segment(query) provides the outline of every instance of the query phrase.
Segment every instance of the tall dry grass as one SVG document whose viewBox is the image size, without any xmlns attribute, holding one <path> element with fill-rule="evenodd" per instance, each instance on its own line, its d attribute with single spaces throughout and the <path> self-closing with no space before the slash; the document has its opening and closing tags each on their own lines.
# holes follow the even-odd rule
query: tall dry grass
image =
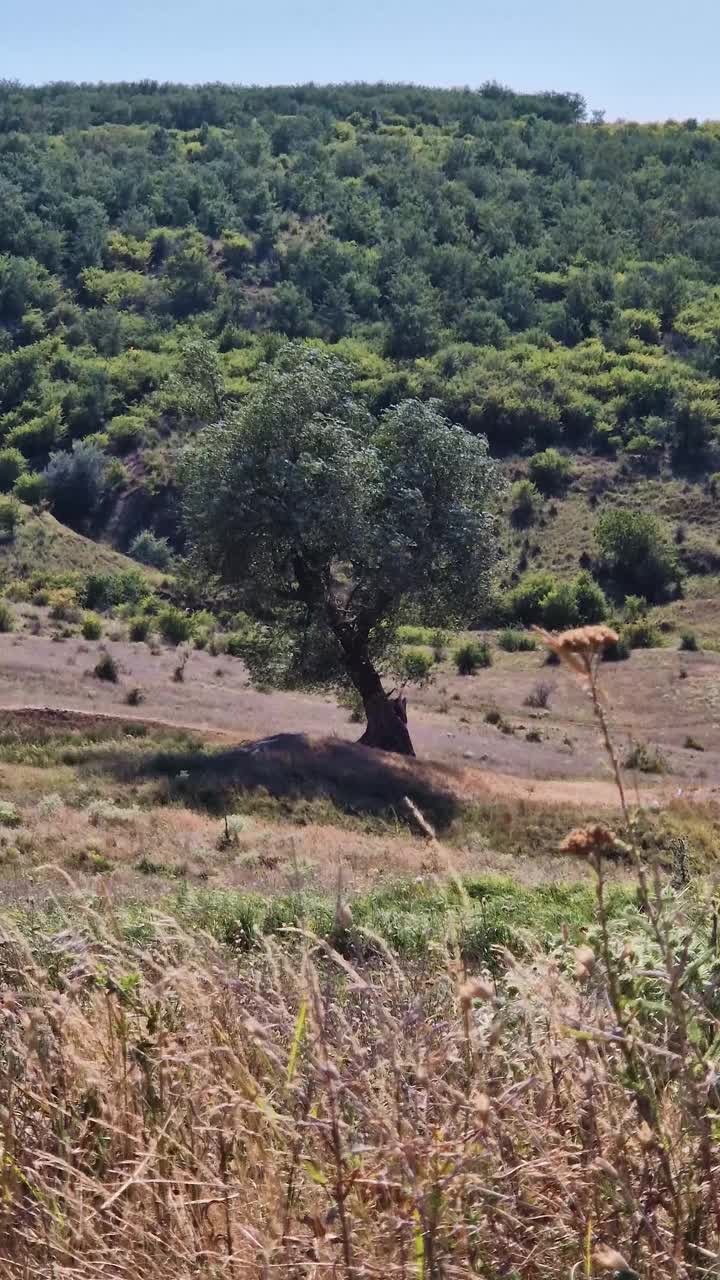
<svg viewBox="0 0 720 1280">
<path fill-rule="evenodd" d="M 720 998 L 716 915 L 691 932 L 692 890 L 672 894 L 639 860 L 629 810 L 623 833 L 595 827 L 574 832 L 568 846 L 585 852 L 597 873 L 598 924 L 579 945 L 562 936 L 553 951 L 519 963 L 507 955 L 501 980 L 464 970 L 451 936 L 421 963 L 401 965 L 377 940 L 374 963 L 361 971 L 328 944 L 296 930 L 238 961 L 204 937 L 187 937 L 171 919 L 150 941 L 121 932 L 109 907 L 58 933 L 4 931 L 0 954 L 3 995 L 0 1029 L 0 1276 L 62 1280 L 288 1277 L 405 1278 L 594 1276 L 606 1270 L 672 1278 L 716 1274 L 720 1231 L 720 1177 L 718 1169 Z M 604 908 L 604 865 L 620 849 L 637 863 L 639 908 L 624 923 L 610 920 Z M 598 645 L 588 639 L 567 650 L 587 686 L 614 758 L 597 682 Z M 339 939 L 351 920 L 350 907 L 338 901 Z"/>
</svg>

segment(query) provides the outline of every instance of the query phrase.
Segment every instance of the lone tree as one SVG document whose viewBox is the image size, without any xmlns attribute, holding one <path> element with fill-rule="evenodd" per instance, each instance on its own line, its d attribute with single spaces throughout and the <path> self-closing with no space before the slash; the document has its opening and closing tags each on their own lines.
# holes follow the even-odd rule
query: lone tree
<svg viewBox="0 0 720 1280">
<path fill-rule="evenodd" d="M 261 622 L 249 637 L 244 655 L 254 678 L 286 687 L 352 684 L 362 699 L 367 720 L 364 744 L 405 754 L 414 754 L 401 699 L 386 693 L 381 674 L 390 659 L 398 623 L 419 608 L 426 623 L 446 626 L 466 622 L 486 594 L 496 550 L 494 498 L 500 480 L 485 441 L 446 421 L 436 404 L 406 400 L 376 419 L 352 392 L 350 370 L 338 360 L 311 348 L 289 344 L 235 415 L 201 433 L 185 455 L 181 479 L 191 554 L 197 569 L 219 587 L 231 587 L 234 598 Z"/>
</svg>

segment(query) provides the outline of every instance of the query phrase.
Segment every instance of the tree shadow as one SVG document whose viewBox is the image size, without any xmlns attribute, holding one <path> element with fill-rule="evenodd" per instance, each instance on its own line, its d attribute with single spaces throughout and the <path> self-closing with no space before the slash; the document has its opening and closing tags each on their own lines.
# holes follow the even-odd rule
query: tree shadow
<svg viewBox="0 0 720 1280">
<path fill-rule="evenodd" d="M 356 817 L 373 817 L 408 824 L 414 822 L 405 800 L 406 796 L 438 831 L 446 830 L 459 812 L 461 802 L 450 786 L 452 772 L 334 738 L 312 740 L 301 734 L 282 734 L 231 749 L 198 748 L 165 750 L 145 755 L 126 755 L 120 751 L 106 751 L 94 764 L 124 783 L 158 782 L 158 798 L 219 814 L 230 812 L 248 802 L 260 810 L 267 801 L 269 816 L 279 808 L 288 816 L 311 821 L 322 814 L 320 802 L 329 802 L 341 813 Z"/>
</svg>

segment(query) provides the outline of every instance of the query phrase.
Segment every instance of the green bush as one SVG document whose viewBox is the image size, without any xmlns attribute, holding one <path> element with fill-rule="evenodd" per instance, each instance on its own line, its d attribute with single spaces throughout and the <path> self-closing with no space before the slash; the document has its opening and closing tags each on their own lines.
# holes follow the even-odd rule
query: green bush
<svg viewBox="0 0 720 1280">
<path fill-rule="evenodd" d="M 658 749 L 636 740 L 630 746 L 622 762 L 624 768 L 650 774 L 661 774 L 667 771 L 666 761 Z"/>
<path fill-rule="evenodd" d="M 22 511 L 17 498 L 10 496 L 2 496 L 0 499 L 0 531 L 6 538 L 13 539 L 22 517 Z"/>
<path fill-rule="evenodd" d="M 131 569 L 114 573 L 94 573 L 89 575 L 81 592 L 81 602 L 87 609 L 103 611 L 127 603 L 136 604 L 144 598 L 147 592 L 147 582 L 140 570 Z"/>
<path fill-rule="evenodd" d="M 99 616 L 93 612 L 89 612 L 84 615 L 81 629 L 83 637 L 87 640 L 98 640 L 102 634 L 102 622 Z"/>
<path fill-rule="evenodd" d="M 582 570 L 573 581 L 573 588 L 579 625 L 593 625 L 603 622 L 608 616 L 608 603 L 604 592 L 587 570 Z"/>
<path fill-rule="evenodd" d="M 697 637 L 694 632 L 683 632 L 680 639 L 680 650 L 688 652 L 697 652 L 700 647 Z"/>
<path fill-rule="evenodd" d="M 554 575 L 546 571 L 540 571 L 525 575 L 513 590 L 509 593 L 508 602 L 511 614 L 519 622 L 527 626 L 542 622 L 543 605 L 544 599 L 555 590 L 557 584 Z"/>
<path fill-rule="evenodd" d="M 532 523 L 541 504 L 541 496 L 537 486 L 531 480 L 522 479 L 517 481 L 512 485 L 510 493 L 512 518 L 516 525 L 525 526 Z"/>
<path fill-rule="evenodd" d="M 453 657 L 458 673 L 463 676 L 470 676 L 475 674 L 478 669 L 491 667 L 492 663 L 492 656 L 491 651 L 487 643 L 470 641 L 463 644 L 455 651 Z"/>
<path fill-rule="evenodd" d="M 636 621 L 626 624 L 622 629 L 621 635 L 629 649 L 647 649 L 660 647 L 662 642 L 659 630 L 648 618 L 641 618 Z"/>
<path fill-rule="evenodd" d="M 549 448 L 532 456 L 529 461 L 528 468 L 530 480 L 540 492 L 548 496 L 561 493 L 567 486 L 571 477 L 572 470 L 570 461 L 554 448 Z"/>
<path fill-rule="evenodd" d="M 58 519 L 72 526 L 79 527 L 96 512 L 105 494 L 106 488 L 106 457 L 95 445 L 76 439 L 70 452 L 60 451 L 52 453 L 44 474 L 47 485 L 47 496 L 54 513 Z"/>
<path fill-rule="evenodd" d="M 624 637 L 620 634 L 617 641 L 606 645 L 605 646 L 602 653 L 602 660 L 606 662 L 614 662 L 626 660 L 630 657 L 631 650 L 629 645 Z"/>
<path fill-rule="evenodd" d="M 0 492 L 6 493 L 11 490 L 20 476 L 26 471 L 27 465 L 25 458 L 18 448 L 12 446 L 0 449 Z"/>
<path fill-rule="evenodd" d="M 615 509 L 604 512 L 596 524 L 595 536 L 606 567 L 619 588 L 642 596 L 651 601 L 663 600 L 680 580 L 681 572 L 677 552 L 665 527 L 650 512 Z"/>
<path fill-rule="evenodd" d="M 167 538 L 157 536 L 150 530 L 144 530 L 135 537 L 130 545 L 129 554 L 134 558 L 147 565 L 163 571 L 168 568 L 172 559 L 172 552 Z"/>
<path fill-rule="evenodd" d="M 13 610 L 8 602 L 4 599 L 0 599 L 0 632 L 6 633 L 14 631 L 15 622 Z"/>
<path fill-rule="evenodd" d="M 537 650 L 537 642 L 534 636 L 527 632 L 510 629 L 506 629 L 498 634 L 497 641 L 498 647 L 509 653 L 520 652 L 530 652 Z"/>
<path fill-rule="evenodd" d="M 113 656 L 108 651 L 104 651 L 100 657 L 94 669 L 94 674 L 97 679 L 108 682 L 117 683 L 119 676 L 119 667 L 117 662 Z"/>
<path fill-rule="evenodd" d="M 420 625 L 410 624 L 404 624 L 399 626 L 397 630 L 398 638 L 402 644 L 413 645 L 430 645 L 432 632 L 429 628 Z"/>
<path fill-rule="evenodd" d="M 420 648 L 409 648 L 401 655 L 400 666 L 400 672 L 404 681 L 420 684 L 426 684 L 430 678 L 434 661 L 433 657 Z"/>
<path fill-rule="evenodd" d="M 20 501 L 30 506 L 38 506 L 47 496 L 47 483 L 43 474 L 38 472 L 23 472 L 16 480 L 13 490 L 14 496 Z"/>
<path fill-rule="evenodd" d="M 161 609 L 157 618 L 158 628 L 163 639 L 168 643 L 175 645 L 188 641 L 191 636 L 192 626 L 190 617 L 175 606 L 169 605 Z"/>
<path fill-rule="evenodd" d="M 114 417 L 109 424 L 107 431 L 108 439 L 108 446 L 120 453 L 128 452 L 142 442 L 145 430 L 145 424 L 143 419 L 133 414 L 127 414 Z"/>
<path fill-rule="evenodd" d="M 575 626 L 579 622 L 579 617 L 573 584 L 567 582 L 558 584 L 554 589 L 545 596 L 542 602 L 541 622 L 547 629 L 561 631 Z"/>
<path fill-rule="evenodd" d="M 149 616 L 137 615 L 130 618 L 128 626 L 128 631 L 129 639 L 134 642 L 139 642 L 146 641 L 150 633 L 151 623 Z"/>
</svg>

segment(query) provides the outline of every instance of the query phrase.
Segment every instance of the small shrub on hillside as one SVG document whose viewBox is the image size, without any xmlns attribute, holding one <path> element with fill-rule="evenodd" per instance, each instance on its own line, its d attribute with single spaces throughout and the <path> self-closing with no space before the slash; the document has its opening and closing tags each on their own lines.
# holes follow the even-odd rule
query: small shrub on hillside
<svg viewBox="0 0 720 1280">
<path fill-rule="evenodd" d="M 647 601 L 644 597 L 635 595 L 627 595 L 624 600 L 623 611 L 624 620 L 629 623 L 636 622 L 646 617 L 648 610 L 648 605 Z"/>
<path fill-rule="evenodd" d="M 543 603 L 546 597 L 554 591 L 557 585 L 554 575 L 546 571 L 539 571 L 525 576 L 509 594 L 508 602 L 511 614 L 519 622 L 527 626 L 540 623 L 542 619 Z"/>
<path fill-rule="evenodd" d="M 523 479 L 517 481 L 512 485 L 510 494 L 512 519 L 515 525 L 525 527 L 533 522 L 541 503 L 541 497 L 538 487 L 531 480 Z"/>
<path fill-rule="evenodd" d="M 72 451 L 60 451 L 52 453 L 44 474 L 47 485 L 47 496 L 55 515 L 63 522 L 75 527 L 81 526 L 98 508 L 106 492 L 106 456 L 93 444 L 77 440 L 73 443 Z"/>
<path fill-rule="evenodd" d="M 87 640 L 98 640 L 102 634 L 102 622 L 99 616 L 95 613 L 89 612 L 84 615 L 81 629 L 83 637 Z"/>
<path fill-rule="evenodd" d="M 663 525 L 650 512 L 610 509 L 600 516 L 595 529 L 595 536 L 607 570 L 619 587 L 654 601 L 663 600 L 680 579 L 681 573 L 677 551 Z"/>
<path fill-rule="evenodd" d="M 0 632 L 6 633 L 14 630 L 15 623 L 13 610 L 8 602 L 4 599 L 0 599 Z"/>
<path fill-rule="evenodd" d="M 632 743 L 623 760 L 623 767 L 630 770 L 651 774 L 661 774 L 667 771 L 666 761 L 657 748 L 638 741 Z"/>
<path fill-rule="evenodd" d="M 492 663 L 492 655 L 487 642 L 467 642 L 458 648 L 454 655 L 454 660 L 458 673 L 463 676 L 470 676 L 475 674 L 478 669 L 491 667 Z"/>
<path fill-rule="evenodd" d="M 125 603 L 137 604 L 147 595 L 147 582 L 139 568 L 113 573 L 93 573 L 88 576 L 81 594 L 81 602 L 87 609 L 103 611 Z"/>
<path fill-rule="evenodd" d="M 501 712 L 496 708 L 489 708 L 485 714 L 485 722 L 496 727 L 502 724 L 503 720 Z"/>
<path fill-rule="evenodd" d="M 191 636 L 192 626 L 190 617 L 175 606 L 169 605 L 161 609 L 158 614 L 157 621 L 158 628 L 163 639 L 168 643 L 177 645 L 188 641 Z"/>
<path fill-rule="evenodd" d="M 5 801 L 0 801 L 0 825 L 8 827 L 16 827 L 21 825 L 21 819 L 15 807 L 11 802 Z"/>
<path fill-rule="evenodd" d="M 27 465 L 25 458 L 19 449 L 14 447 L 7 447 L 0 450 L 0 492 L 6 493 L 12 490 L 20 475 L 26 471 Z"/>
<path fill-rule="evenodd" d="M 404 651 L 400 660 L 400 671 L 403 681 L 415 683 L 422 685 L 427 683 L 431 676 L 434 659 L 421 648 L 411 648 Z"/>
<path fill-rule="evenodd" d="M 539 681 L 528 694 L 524 700 L 524 705 L 534 709 L 548 709 L 551 696 L 553 692 L 553 686 L 545 681 Z"/>
<path fill-rule="evenodd" d="M 581 626 L 598 624 L 604 621 L 608 614 L 608 601 L 602 589 L 587 570 L 581 570 L 574 579 L 572 584 L 578 621 Z"/>
<path fill-rule="evenodd" d="M 636 621 L 625 625 L 622 630 L 621 635 L 629 649 L 648 649 L 660 647 L 662 642 L 659 630 L 648 618 L 641 618 Z"/>
<path fill-rule="evenodd" d="M 530 652 L 537 650 L 537 641 L 533 635 L 523 631 L 510 629 L 506 629 L 499 634 L 497 638 L 498 647 L 509 653 L 522 652 Z"/>
<path fill-rule="evenodd" d="M 398 627 L 398 638 L 401 643 L 405 645 L 421 645 L 430 644 L 431 632 L 429 628 L 423 626 L 412 624 L 404 624 Z"/>
<path fill-rule="evenodd" d="M 119 676 L 119 667 L 117 662 L 113 656 L 105 650 L 100 657 L 94 669 L 94 674 L 97 679 L 113 683 L 117 683 Z"/>
<path fill-rule="evenodd" d="M 126 697 L 126 703 L 131 706 L 136 706 L 141 704 L 144 700 L 144 694 L 140 686 L 134 686 L 128 690 Z"/>
<path fill-rule="evenodd" d="M 436 663 L 440 663 L 444 660 L 449 640 L 448 634 L 440 629 L 437 629 L 431 633 L 430 643 L 433 653 L 433 658 Z"/>
<path fill-rule="evenodd" d="M 688 631 L 681 634 L 679 650 L 690 652 L 697 652 L 700 647 L 697 637 L 694 632 Z"/>
<path fill-rule="evenodd" d="M 685 739 L 683 745 L 685 749 L 699 752 L 703 752 L 705 749 L 703 745 L 695 738 L 691 735 L 687 735 Z"/>
<path fill-rule="evenodd" d="M 602 655 L 602 660 L 606 662 L 614 662 L 626 660 L 630 657 L 631 649 L 626 639 L 619 635 L 618 640 L 605 646 Z"/>
<path fill-rule="evenodd" d="M 4 496 L 0 498 L 0 533 L 5 537 L 12 540 L 15 536 L 17 528 L 22 518 L 21 506 L 16 497 Z"/>
<path fill-rule="evenodd" d="M 39 506 L 47 496 L 47 482 L 43 474 L 38 472 L 23 472 L 14 483 L 13 494 L 19 501 L 31 507 Z"/>
<path fill-rule="evenodd" d="M 167 538 L 158 536 L 150 530 L 144 530 L 135 537 L 130 545 L 129 553 L 132 557 L 149 566 L 161 570 L 168 569 L 172 560 L 172 551 Z"/>
<path fill-rule="evenodd" d="M 190 649 L 183 651 L 179 657 L 179 660 L 173 671 L 173 681 L 179 683 L 184 682 L 185 676 L 185 672 L 190 656 Z"/>
<path fill-rule="evenodd" d="M 141 615 L 130 618 L 128 625 L 128 635 L 130 640 L 134 642 L 139 642 L 146 641 L 149 635 L 151 624 L 149 618 Z"/>
<path fill-rule="evenodd" d="M 559 583 L 554 589 L 545 596 L 542 602 L 541 623 L 550 630 L 561 631 L 576 626 L 579 620 L 573 583 Z"/>
<path fill-rule="evenodd" d="M 530 479 L 540 492 L 546 495 L 560 494 L 567 486 L 570 480 L 572 470 L 570 461 L 553 448 L 549 448 L 532 456 L 529 461 L 528 470 Z"/>
<path fill-rule="evenodd" d="M 69 587 L 63 587 L 50 592 L 48 599 L 51 617 L 57 620 L 72 622 L 78 620 L 79 614 L 77 595 L 74 589 Z"/>
</svg>

